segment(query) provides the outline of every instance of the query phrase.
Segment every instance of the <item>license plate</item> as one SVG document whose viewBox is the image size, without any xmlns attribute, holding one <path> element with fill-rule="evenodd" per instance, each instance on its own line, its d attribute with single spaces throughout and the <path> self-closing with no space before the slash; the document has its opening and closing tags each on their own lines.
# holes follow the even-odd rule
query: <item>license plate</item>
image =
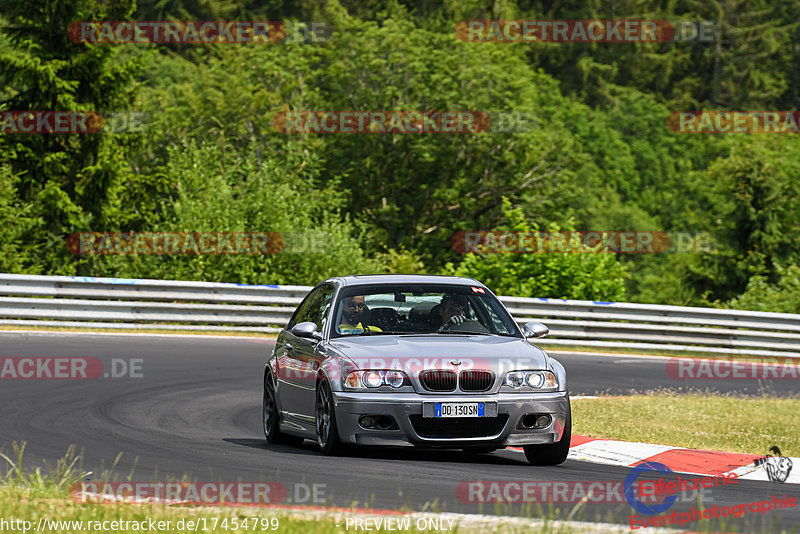
<svg viewBox="0 0 800 534">
<path fill-rule="evenodd" d="M 434 417 L 438 418 L 455 417 L 485 417 L 485 402 L 469 403 L 437 403 L 435 405 Z"/>
</svg>

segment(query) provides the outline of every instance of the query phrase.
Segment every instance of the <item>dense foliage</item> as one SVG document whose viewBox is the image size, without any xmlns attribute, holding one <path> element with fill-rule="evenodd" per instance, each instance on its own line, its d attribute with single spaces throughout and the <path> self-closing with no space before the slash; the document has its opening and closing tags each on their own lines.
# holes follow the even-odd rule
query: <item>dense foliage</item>
<svg viewBox="0 0 800 534">
<path fill-rule="evenodd" d="M 448 272 L 477 277 L 501 293 L 527 296 L 729 306 L 799 312 L 797 297 L 776 298 L 782 291 L 797 293 L 800 147 L 792 134 L 682 134 L 669 131 L 666 120 L 672 110 L 796 110 L 800 101 L 800 3 L 775 0 L 714 0 L 706 3 L 627 0 L 613 2 L 559 2 L 557 12 L 548 1 L 475 2 L 372 0 L 307 1 L 193 0 L 94 2 L 87 0 L 0 0 L 0 110 L 143 111 L 148 118 L 143 132 L 60 135 L 0 134 L 0 271 L 207 280 L 252 283 L 313 283 L 326 276 L 359 272 Z M 278 44 L 148 45 L 85 44 L 69 41 L 65 27 L 75 20 L 319 20 L 334 33 L 321 41 L 290 39 Z M 712 233 L 714 251 L 650 254 L 460 254 L 450 244 L 455 232 L 490 229 L 517 231 L 598 230 Z M 455 25 L 465 19 L 635 19 L 707 22 L 714 40 L 653 43 L 477 43 L 458 40 Z M 276 113 L 297 110 L 476 110 L 515 113 L 528 119 L 510 131 L 463 134 L 284 134 L 272 127 Z M 288 251 L 271 255 L 73 255 L 67 247 L 67 235 L 81 231 L 110 232 L 276 232 L 323 236 L 322 251 Z"/>
</svg>

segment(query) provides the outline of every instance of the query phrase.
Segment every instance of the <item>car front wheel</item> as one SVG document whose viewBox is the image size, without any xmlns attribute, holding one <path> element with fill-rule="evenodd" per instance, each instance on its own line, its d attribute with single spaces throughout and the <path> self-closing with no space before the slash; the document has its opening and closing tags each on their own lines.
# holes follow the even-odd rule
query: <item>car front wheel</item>
<svg viewBox="0 0 800 534">
<path fill-rule="evenodd" d="M 341 450 L 341 442 L 339 438 L 335 415 L 332 392 L 328 381 L 323 379 L 318 383 L 315 407 L 316 430 L 318 443 L 323 453 L 327 455 L 335 455 Z"/>
<path fill-rule="evenodd" d="M 543 444 L 527 445 L 523 446 L 525 455 L 531 465 L 544 466 L 549 466 L 558 465 L 564 462 L 567 458 L 569 451 L 571 439 L 571 408 L 568 404 L 568 409 L 564 431 L 561 438 L 558 442 L 551 444 Z"/>
</svg>

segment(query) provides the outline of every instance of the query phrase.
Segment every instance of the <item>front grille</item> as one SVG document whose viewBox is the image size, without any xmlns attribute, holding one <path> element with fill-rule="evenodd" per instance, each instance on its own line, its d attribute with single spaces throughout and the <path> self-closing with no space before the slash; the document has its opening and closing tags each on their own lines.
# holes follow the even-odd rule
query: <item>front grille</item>
<svg viewBox="0 0 800 534">
<path fill-rule="evenodd" d="M 445 370 L 426 370 L 421 372 L 419 376 L 423 388 L 429 391 L 443 392 L 444 391 L 454 391 L 456 387 L 456 375 L 453 371 Z"/>
<path fill-rule="evenodd" d="M 508 418 L 508 414 L 501 414 L 497 417 L 476 417 L 454 418 L 426 418 L 419 415 L 409 415 L 410 421 L 416 433 L 423 438 L 472 438 L 493 436 L 499 434 L 504 427 Z"/>
<path fill-rule="evenodd" d="M 494 376 L 492 372 L 479 370 L 465 370 L 460 372 L 459 382 L 459 386 L 462 391 L 475 391 L 477 392 L 489 390 L 494 381 Z"/>
</svg>

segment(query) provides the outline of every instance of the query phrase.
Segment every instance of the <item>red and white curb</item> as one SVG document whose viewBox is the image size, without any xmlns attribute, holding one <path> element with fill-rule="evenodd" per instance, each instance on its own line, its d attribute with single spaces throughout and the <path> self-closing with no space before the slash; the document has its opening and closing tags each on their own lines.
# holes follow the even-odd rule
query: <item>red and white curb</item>
<svg viewBox="0 0 800 534">
<path fill-rule="evenodd" d="M 665 465 L 675 472 L 680 473 L 708 476 L 722 475 L 734 472 L 740 479 L 748 480 L 769 481 L 768 476 L 763 466 L 756 466 L 755 461 L 765 456 L 759 455 L 701 450 L 661 445 L 613 440 L 576 435 L 572 435 L 568 459 L 601 464 L 631 467 L 647 462 L 657 462 Z M 800 484 L 800 458 L 790 457 L 793 467 L 785 483 Z M 511 450 L 523 450 L 515 447 Z"/>
</svg>

